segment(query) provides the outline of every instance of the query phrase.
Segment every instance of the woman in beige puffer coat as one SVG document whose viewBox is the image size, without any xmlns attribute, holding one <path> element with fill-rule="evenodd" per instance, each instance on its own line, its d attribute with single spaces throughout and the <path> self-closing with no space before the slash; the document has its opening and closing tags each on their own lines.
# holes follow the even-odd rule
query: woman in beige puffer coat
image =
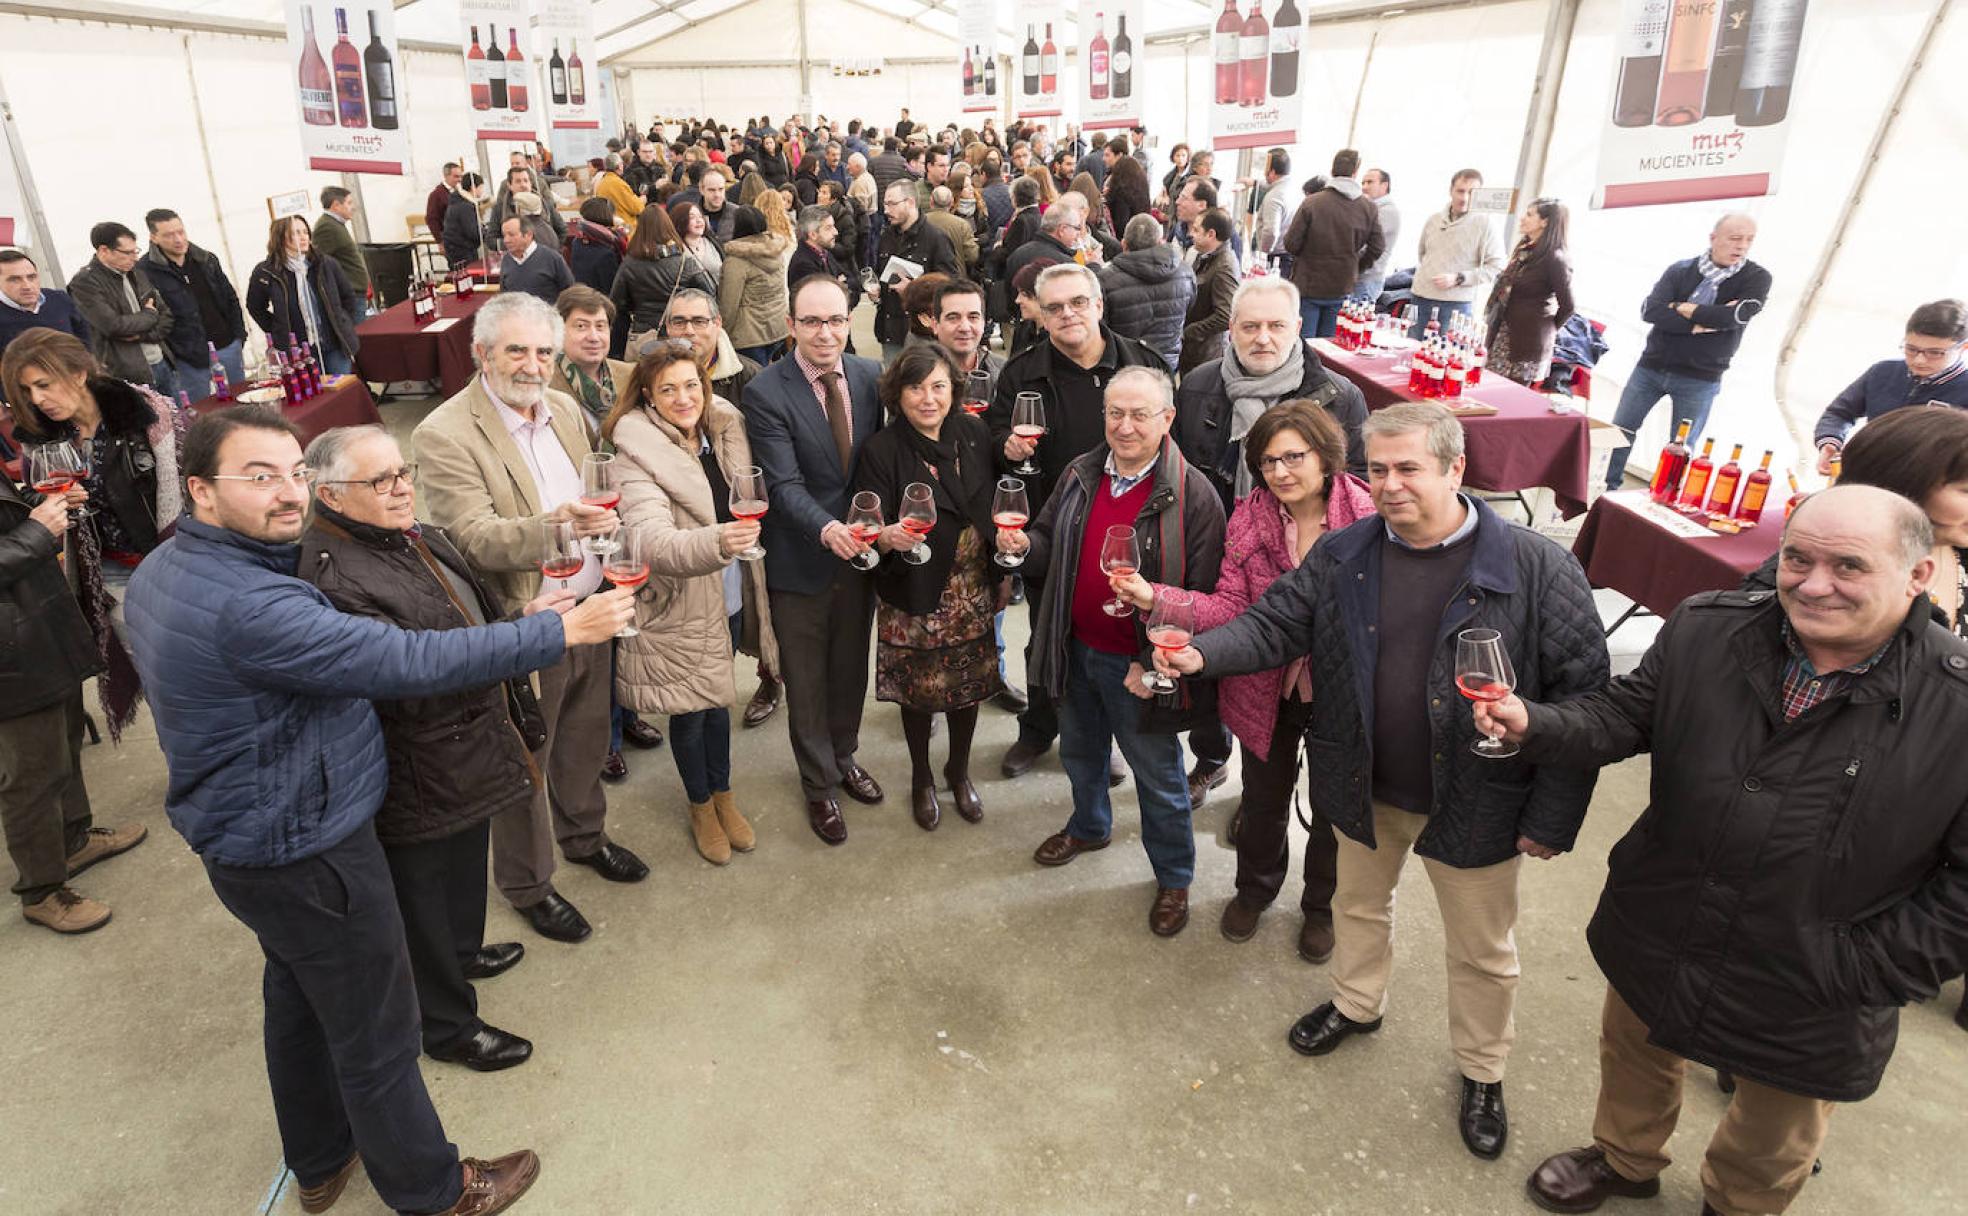
<svg viewBox="0 0 1968 1216">
<path fill-rule="evenodd" d="M 733 238 L 724 244 L 718 299 L 724 327 L 739 351 L 764 366 L 785 337 L 788 312 L 787 267 L 793 242 L 767 229 L 763 214 L 756 208 L 740 208 L 734 221 Z"/>
<path fill-rule="evenodd" d="M 702 370 L 688 351 L 663 345 L 644 358 L 602 429 L 613 443 L 622 522 L 639 530 L 652 576 L 637 597 L 636 636 L 617 641 L 616 702 L 641 713 L 668 713 L 670 747 L 689 799 L 692 832 L 698 851 L 714 864 L 728 864 L 732 851 L 751 851 L 755 833 L 739 812 L 730 789 L 730 706 L 736 699 L 732 648 L 741 640 L 773 670 L 779 669 L 761 563 L 734 560 L 759 537 L 757 522 L 732 519 L 728 507 L 730 475 L 753 462 L 742 418 L 735 407 L 709 393 Z"/>
</svg>

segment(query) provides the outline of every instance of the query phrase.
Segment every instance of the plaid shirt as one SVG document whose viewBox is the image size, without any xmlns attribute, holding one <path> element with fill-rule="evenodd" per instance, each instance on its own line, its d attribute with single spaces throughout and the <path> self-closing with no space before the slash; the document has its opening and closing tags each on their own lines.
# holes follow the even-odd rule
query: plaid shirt
<svg viewBox="0 0 1968 1216">
<path fill-rule="evenodd" d="M 1792 721 L 1824 701 L 1841 693 L 1878 663 L 1892 644 L 1891 639 L 1864 661 L 1851 667 L 1823 674 L 1818 673 L 1798 642 L 1789 624 L 1786 620 L 1782 627 L 1782 637 L 1789 656 L 1783 670 L 1780 700 L 1785 722 Z"/>
</svg>

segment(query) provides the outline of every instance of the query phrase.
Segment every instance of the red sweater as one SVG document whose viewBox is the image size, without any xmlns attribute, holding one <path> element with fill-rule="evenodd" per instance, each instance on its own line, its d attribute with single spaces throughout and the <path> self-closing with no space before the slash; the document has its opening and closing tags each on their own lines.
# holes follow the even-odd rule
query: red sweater
<svg viewBox="0 0 1968 1216">
<path fill-rule="evenodd" d="M 1140 651 L 1134 615 L 1117 618 L 1107 614 L 1100 605 L 1114 598 L 1107 576 L 1101 569 L 1100 553 L 1108 526 L 1135 526 L 1141 511 L 1151 495 L 1155 479 L 1151 475 L 1117 498 L 1109 491 L 1110 478 L 1105 474 L 1094 489 L 1083 534 L 1071 611 L 1075 638 L 1094 650 L 1114 654 L 1134 655 Z"/>
</svg>

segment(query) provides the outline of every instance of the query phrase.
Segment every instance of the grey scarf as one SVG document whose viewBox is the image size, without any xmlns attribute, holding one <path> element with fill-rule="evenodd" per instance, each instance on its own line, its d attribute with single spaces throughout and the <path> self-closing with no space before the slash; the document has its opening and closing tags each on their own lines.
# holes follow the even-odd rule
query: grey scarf
<svg viewBox="0 0 1968 1216">
<path fill-rule="evenodd" d="M 1220 361 L 1224 379 L 1224 389 L 1231 402 L 1229 442 L 1241 443 L 1259 416 L 1272 406 L 1295 391 L 1302 381 L 1304 373 L 1304 345 L 1302 340 L 1293 343 L 1284 361 L 1267 375 L 1255 376 L 1246 373 L 1238 363 L 1234 349 L 1226 353 Z M 1254 483 L 1247 464 L 1240 459 L 1236 462 L 1235 493 L 1239 498 L 1249 492 Z"/>
</svg>

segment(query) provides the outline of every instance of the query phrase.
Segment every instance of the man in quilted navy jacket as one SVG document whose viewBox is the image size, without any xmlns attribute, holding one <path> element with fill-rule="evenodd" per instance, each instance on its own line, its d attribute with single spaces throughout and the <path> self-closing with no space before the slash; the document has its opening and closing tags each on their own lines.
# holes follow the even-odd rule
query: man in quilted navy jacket
<svg viewBox="0 0 1968 1216">
<path fill-rule="evenodd" d="M 553 664 L 568 646 L 601 641 L 631 617 L 631 601 L 622 593 L 597 596 L 570 610 L 571 597 L 541 597 L 517 620 L 447 631 L 415 632 L 336 611 L 320 591 L 294 577 L 309 495 L 297 431 L 276 412 L 243 407 L 201 418 L 187 436 L 180 460 L 194 510 L 133 576 L 125 609 L 129 632 L 169 768 L 168 818 L 203 860 L 220 902 L 256 933 L 265 956 L 265 1037 L 268 1071 L 285 1154 L 308 1212 L 326 1210 L 361 1161 L 384 1202 L 397 1211 L 485 1214 L 509 1207 L 538 1175 L 538 1159 L 529 1149 L 490 1161 L 458 1158 L 418 1072 L 420 1021 L 400 914 L 372 821 L 386 790 L 383 738 L 370 698 L 397 698 L 479 687 Z"/>
<path fill-rule="evenodd" d="M 1450 1039 L 1463 1080 L 1458 1129 L 1472 1154 L 1494 1160 L 1508 1137 L 1501 1083 L 1514 1034 L 1513 1008 L 1519 968 L 1514 932 L 1521 855 L 1549 859 L 1572 846 L 1596 780 L 1596 771 L 1474 755 L 1475 728 L 1455 688 L 1457 635 L 1468 628 L 1498 631 L 1525 697 L 1560 702 L 1601 688 L 1610 675 L 1604 637 L 1585 576 L 1570 553 L 1533 531 L 1506 523 L 1480 501 L 1459 493 L 1464 466 L 1462 426 L 1444 406 L 1424 401 L 1379 410 L 1363 426 L 1371 487 L 1379 515 L 1323 537 L 1297 568 L 1280 577 L 1244 616 L 1200 636 L 1171 669 L 1219 677 L 1275 668 L 1304 655 L 1315 694 L 1306 736 L 1311 803 L 1340 833 L 1334 901 L 1333 998 L 1299 1020 L 1289 1035 L 1294 1050 L 1316 1056 L 1380 1027 L 1392 961 L 1394 892 L 1409 850 L 1422 856 L 1445 926 Z"/>
</svg>

